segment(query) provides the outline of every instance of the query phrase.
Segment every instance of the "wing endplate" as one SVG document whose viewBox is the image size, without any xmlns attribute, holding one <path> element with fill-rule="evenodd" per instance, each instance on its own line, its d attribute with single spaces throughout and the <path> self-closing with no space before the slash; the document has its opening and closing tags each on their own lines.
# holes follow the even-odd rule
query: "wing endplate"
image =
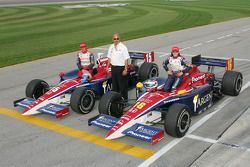
<svg viewBox="0 0 250 167">
<path fill-rule="evenodd" d="M 144 141 L 150 142 L 151 144 L 155 144 L 161 140 L 164 136 L 164 131 L 161 129 L 154 127 L 137 123 L 136 124 L 122 132 L 124 134 L 127 136 L 133 137 Z"/>
<path fill-rule="evenodd" d="M 14 101 L 14 107 L 17 107 L 18 106 L 26 109 L 27 108 L 36 100 L 32 98 L 27 98 L 29 97 L 25 98 L 24 98 Z"/>
<path fill-rule="evenodd" d="M 61 118 L 69 114 L 69 108 L 66 106 L 56 104 L 50 103 L 36 110 L 39 112 L 51 115 L 53 115 L 57 118 Z"/>
<path fill-rule="evenodd" d="M 109 130 L 115 125 L 118 120 L 118 118 L 111 116 L 103 114 L 101 114 L 96 116 L 92 118 L 91 117 L 88 121 L 88 125 L 90 126 L 93 125 L 104 129 Z"/>
</svg>

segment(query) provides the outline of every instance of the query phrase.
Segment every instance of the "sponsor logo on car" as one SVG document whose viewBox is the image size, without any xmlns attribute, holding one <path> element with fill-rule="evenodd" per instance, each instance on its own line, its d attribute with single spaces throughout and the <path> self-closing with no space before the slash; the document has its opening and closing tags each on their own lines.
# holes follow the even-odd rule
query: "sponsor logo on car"
<svg viewBox="0 0 250 167">
<path fill-rule="evenodd" d="M 120 119 L 117 123 L 117 125 L 123 126 L 122 125 L 124 124 L 124 120 Z"/>
<path fill-rule="evenodd" d="M 127 121 L 130 121 L 131 117 L 132 116 L 126 115 L 124 115 L 120 118 L 125 120 Z"/>
<path fill-rule="evenodd" d="M 104 116 L 100 116 L 97 120 L 97 121 L 108 124 L 112 124 L 112 125 L 116 123 L 116 121 L 111 119 L 109 119 Z"/>
<path fill-rule="evenodd" d="M 141 98 L 140 101 L 142 102 L 149 103 L 154 102 L 152 100 L 145 98 Z"/>
<path fill-rule="evenodd" d="M 137 108 L 133 107 L 127 111 L 129 112 L 127 113 L 135 113 L 139 110 Z"/>
<path fill-rule="evenodd" d="M 102 85 L 104 92 L 105 93 L 111 90 L 112 88 L 111 84 L 106 81 L 105 80 L 102 84 Z"/>
<path fill-rule="evenodd" d="M 99 125 L 99 126 L 109 128 L 107 129 L 111 128 L 111 126 L 97 121 L 98 120 L 96 120 L 92 122 L 92 124 Z"/>
<path fill-rule="evenodd" d="M 147 129 L 143 126 L 138 126 L 136 130 L 134 131 L 141 133 L 152 136 L 156 134 L 157 132 L 153 130 L 149 129 Z"/>
<path fill-rule="evenodd" d="M 130 135 L 144 139 L 149 140 L 151 139 L 151 137 L 140 134 L 136 133 L 132 131 L 128 131 L 127 134 L 131 134 Z"/>
<path fill-rule="evenodd" d="M 205 74 L 202 75 L 197 77 L 192 77 L 192 83 L 196 82 L 205 78 Z"/>
<path fill-rule="evenodd" d="M 209 93 L 201 97 L 199 97 L 199 95 L 194 96 L 193 100 L 194 108 L 194 112 L 197 112 L 197 109 L 208 103 L 211 103 L 212 99 L 212 92 Z"/>
</svg>

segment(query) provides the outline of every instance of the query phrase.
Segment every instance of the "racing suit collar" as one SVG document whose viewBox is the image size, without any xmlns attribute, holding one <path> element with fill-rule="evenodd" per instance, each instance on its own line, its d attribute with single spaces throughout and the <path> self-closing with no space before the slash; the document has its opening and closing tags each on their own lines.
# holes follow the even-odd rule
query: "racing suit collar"
<svg viewBox="0 0 250 167">
<path fill-rule="evenodd" d="M 85 54 L 89 51 L 87 50 L 85 51 L 80 51 L 84 54 Z"/>
</svg>

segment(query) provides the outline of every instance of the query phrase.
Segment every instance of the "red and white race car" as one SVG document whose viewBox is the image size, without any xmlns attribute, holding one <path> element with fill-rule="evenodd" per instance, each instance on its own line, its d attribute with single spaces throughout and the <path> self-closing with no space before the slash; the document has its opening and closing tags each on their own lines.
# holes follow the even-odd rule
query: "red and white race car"
<svg viewBox="0 0 250 167">
<path fill-rule="evenodd" d="M 165 131 L 170 135 L 176 137 L 180 137 L 184 136 L 190 127 L 191 119 L 191 115 L 199 114 L 211 107 L 214 101 L 225 95 L 237 96 L 240 92 L 242 86 L 243 78 L 241 72 L 232 71 L 234 65 L 233 58 L 228 60 L 207 58 L 199 55 L 192 58 L 192 69 L 185 75 L 181 84 L 177 89 L 170 92 L 164 92 L 165 77 L 156 77 L 137 84 L 137 100 L 128 108 L 126 107 L 126 103 L 123 102 L 120 94 L 115 92 L 110 91 L 101 98 L 99 105 L 99 115 L 93 118 L 89 119 L 88 124 L 100 127 L 108 130 L 109 131 L 105 137 L 107 140 L 114 139 L 124 136 L 131 136 L 154 144 L 163 138 L 164 134 L 163 130 L 157 127 L 153 127 L 150 125 L 160 124 L 164 125 Z M 212 72 L 215 66 L 226 68 L 223 78 L 219 78 Z M 208 71 L 203 72 L 197 67 L 200 65 L 208 65 Z"/>
<path fill-rule="evenodd" d="M 90 112 L 93 108 L 95 104 L 95 100 L 100 97 L 105 93 L 111 90 L 112 84 L 112 78 L 111 73 L 105 70 L 107 64 L 108 58 L 106 57 L 100 57 L 97 61 L 98 66 L 93 69 L 92 78 L 88 80 L 88 75 L 78 75 L 79 73 L 78 69 L 71 71 L 67 73 L 60 73 L 60 80 L 59 84 L 55 86 L 51 86 L 46 82 L 39 79 L 35 79 L 29 82 L 26 88 L 26 97 L 18 100 L 14 101 L 14 107 L 18 106 L 24 108 L 23 115 L 32 115 L 42 113 L 53 115 L 60 118 L 70 113 L 69 106 L 76 112 L 82 114 L 86 114 Z M 158 66 L 152 62 L 154 58 L 154 52 L 147 53 L 143 52 L 129 52 L 131 62 L 128 66 L 128 77 L 129 87 L 134 87 L 138 80 L 145 80 L 151 77 L 158 76 Z M 142 61 L 142 65 L 139 65 L 138 61 Z"/>
</svg>

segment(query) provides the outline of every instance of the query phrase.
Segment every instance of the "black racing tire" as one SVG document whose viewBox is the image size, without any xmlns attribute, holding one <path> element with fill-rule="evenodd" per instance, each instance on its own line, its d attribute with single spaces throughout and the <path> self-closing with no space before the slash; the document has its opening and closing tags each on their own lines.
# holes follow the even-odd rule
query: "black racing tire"
<svg viewBox="0 0 250 167">
<path fill-rule="evenodd" d="M 25 92 L 26 93 L 26 97 L 27 97 L 35 99 L 39 98 L 41 96 L 49 90 L 49 86 L 48 83 L 42 80 L 38 79 L 33 79 L 35 80 L 32 80 L 27 84 Z"/>
<path fill-rule="evenodd" d="M 70 99 L 70 105 L 73 111 L 74 111 L 81 114 L 87 114 L 92 111 L 93 108 L 95 104 L 95 93 L 91 90 L 85 87 L 78 87 L 80 88 L 76 88 L 73 92 Z"/>
<path fill-rule="evenodd" d="M 164 126 L 166 133 L 170 135 L 170 136 L 177 137 L 179 138 L 184 136 L 187 132 L 190 126 L 191 121 L 190 110 L 186 105 L 177 103 L 174 103 L 174 104 L 170 106 L 165 117 L 164 124 Z"/>
<path fill-rule="evenodd" d="M 99 107 L 98 105 L 99 112 L 100 114 L 104 114 L 113 116 L 119 118 L 123 115 L 123 105 L 121 103 L 123 100 L 122 95 L 119 93 L 112 91 L 108 91 L 110 92 L 105 93 L 102 97 L 99 102 Z"/>
<path fill-rule="evenodd" d="M 150 78 L 154 77 L 158 77 L 159 73 L 158 67 L 157 64 L 153 63 L 149 63 L 145 62 L 140 66 L 138 74 L 139 76 L 139 81 L 143 82 L 144 81 Z"/>
<path fill-rule="evenodd" d="M 226 71 L 223 77 L 222 82 L 222 93 L 226 95 L 235 96 L 239 95 L 240 92 L 242 87 L 243 82 L 243 78 L 242 73 L 234 71 Z"/>
</svg>

